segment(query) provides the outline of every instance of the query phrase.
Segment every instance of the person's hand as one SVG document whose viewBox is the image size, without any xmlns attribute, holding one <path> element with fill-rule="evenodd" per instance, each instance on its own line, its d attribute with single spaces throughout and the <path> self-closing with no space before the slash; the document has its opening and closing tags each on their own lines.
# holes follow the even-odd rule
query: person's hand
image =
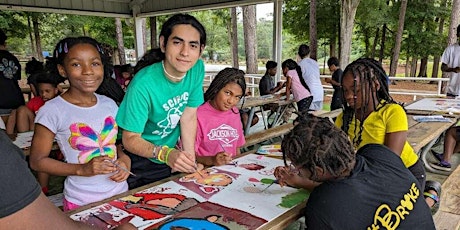
<svg viewBox="0 0 460 230">
<path fill-rule="evenodd" d="M 332 82 L 333 81 L 329 78 L 325 78 L 325 82 L 331 84 Z"/>
<path fill-rule="evenodd" d="M 130 174 L 126 171 L 118 167 L 122 167 L 127 170 L 130 170 L 124 162 L 119 160 L 117 160 L 113 162 L 118 165 L 116 173 L 110 177 L 110 179 L 116 182 L 121 182 L 127 180 Z"/>
<path fill-rule="evenodd" d="M 111 158 L 107 156 L 99 156 L 90 160 L 88 163 L 82 164 L 80 170 L 78 170 L 77 175 L 82 176 L 92 176 L 102 174 L 106 174 L 115 172 L 117 170 L 116 166 L 111 163 L 112 158 Z"/>
<path fill-rule="evenodd" d="M 293 187 L 299 187 L 299 183 L 302 179 L 298 174 L 293 172 L 288 166 L 279 166 L 275 168 L 275 170 L 274 175 L 278 181 L 278 182 L 280 185 L 282 187 L 287 185 Z"/>
<path fill-rule="evenodd" d="M 220 152 L 216 154 L 213 159 L 213 164 L 217 166 L 223 165 L 227 164 L 231 162 L 232 158 L 230 154 L 225 152 Z"/>
<path fill-rule="evenodd" d="M 458 73 L 460 72 L 460 67 L 455 67 L 454 69 L 453 67 L 453 72 Z"/>
<path fill-rule="evenodd" d="M 279 88 L 283 87 L 283 82 L 280 81 L 279 83 L 278 81 L 276 87 Z"/>
<path fill-rule="evenodd" d="M 192 173 L 196 172 L 197 167 L 194 154 L 190 154 L 187 152 L 174 149 L 169 154 L 168 159 L 166 163 L 170 166 L 173 171 L 178 171 L 188 173 Z"/>
</svg>

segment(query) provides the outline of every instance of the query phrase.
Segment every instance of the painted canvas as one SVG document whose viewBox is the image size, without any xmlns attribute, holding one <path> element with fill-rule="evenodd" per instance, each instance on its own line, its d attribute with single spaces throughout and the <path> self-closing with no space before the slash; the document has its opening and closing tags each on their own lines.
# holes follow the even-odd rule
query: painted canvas
<svg viewBox="0 0 460 230">
<path fill-rule="evenodd" d="M 404 107 L 408 110 L 416 110 L 437 111 L 442 111 L 448 113 L 456 113 L 456 114 L 460 113 L 460 99 L 456 99 L 434 98 L 425 98 L 408 105 L 408 106 Z"/>
<path fill-rule="evenodd" d="M 70 216 L 74 220 L 83 222 L 98 229 L 112 229 L 119 225 L 132 221 L 135 222 L 137 217 L 129 213 L 117 208 L 112 206 L 109 204 L 103 204 L 93 208 L 74 214 Z"/>
<path fill-rule="evenodd" d="M 240 174 L 245 175 L 250 175 L 259 177 L 262 176 L 268 176 L 273 175 L 274 171 L 277 166 L 283 166 L 284 164 L 283 160 L 261 155 L 254 154 L 250 154 L 233 160 L 231 164 L 216 167 L 212 167 L 219 169 Z"/>
<path fill-rule="evenodd" d="M 254 154 L 250 154 L 237 159 L 231 164 L 223 166 L 209 168 L 141 191 L 128 196 L 116 199 L 104 204 L 72 215 L 73 219 L 87 223 L 99 229 L 111 229 L 118 225 L 129 222 L 139 229 L 169 229 L 173 226 L 180 230 L 188 226 L 199 226 L 203 229 L 255 229 L 272 219 L 278 217 L 290 208 L 303 202 L 308 196 L 308 192 L 290 187 L 282 187 L 278 184 L 273 175 L 274 170 L 277 166 L 284 165 L 283 160 Z"/>
<path fill-rule="evenodd" d="M 180 212 L 188 209 L 201 202 L 206 201 L 196 194 L 176 183 L 171 181 L 139 192 L 132 195 L 117 199 L 109 202 L 110 205 L 136 216 L 137 218 L 129 222 L 140 229 L 143 229 L 150 226 L 155 223 Z"/>
<path fill-rule="evenodd" d="M 249 213 L 236 209 L 229 208 L 212 202 L 203 202 L 183 212 L 177 214 L 151 227 L 151 229 L 167 230 L 174 229 L 189 229 L 212 230 L 221 230 L 234 229 L 249 230 L 256 229 L 267 222 L 266 220 L 257 217 Z"/>
<path fill-rule="evenodd" d="M 183 186 L 201 196 L 206 199 L 208 199 L 222 190 L 226 187 L 231 184 L 240 176 L 239 174 L 221 170 L 216 168 L 207 168 L 195 173 L 187 175 L 183 177 L 173 180 L 177 183 Z"/>
</svg>

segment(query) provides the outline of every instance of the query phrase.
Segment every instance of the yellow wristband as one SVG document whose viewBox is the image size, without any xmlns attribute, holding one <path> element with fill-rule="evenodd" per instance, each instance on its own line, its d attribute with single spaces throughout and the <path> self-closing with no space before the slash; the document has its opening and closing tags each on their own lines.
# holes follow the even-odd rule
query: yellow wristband
<svg viewBox="0 0 460 230">
<path fill-rule="evenodd" d="M 167 162 L 165 161 L 166 157 L 162 159 L 159 157 L 162 155 L 168 154 L 167 153 L 170 148 L 169 147 L 165 145 L 166 146 L 162 146 L 159 154 L 157 160 L 163 163 Z"/>
<path fill-rule="evenodd" d="M 165 163 L 167 164 L 168 163 L 168 159 L 170 154 L 174 149 L 175 148 L 170 148 L 167 152 L 165 158 Z"/>
<path fill-rule="evenodd" d="M 160 157 L 163 153 L 163 147 L 164 146 L 160 147 L 160 149 L 156 158 L 158 161 L 162 162 L 160 159 Z"/>
</svg>

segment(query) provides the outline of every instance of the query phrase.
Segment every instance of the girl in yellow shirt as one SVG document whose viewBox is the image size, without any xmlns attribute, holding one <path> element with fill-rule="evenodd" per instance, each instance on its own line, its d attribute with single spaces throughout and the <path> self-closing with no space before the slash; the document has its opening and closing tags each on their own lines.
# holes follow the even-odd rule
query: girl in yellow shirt
<svg viewBox="0 0 460 230">
<path fill-rule="evenodd" d="M 425 195 L 427 198 L 427 202 L 430 207 L 439 202 L 440 189 L 441 185 L 437 182 L 431 181 L 426 182 L 426 174 L 424 166 L 421 160 L 407 141 L 408 122 L 406 114 L 403 106 L 394 101 L 389 93 L 388 86 L 388 77 L 380 64 L 373 59 L 365 58 L 354 61 L 345 68 L 342 80 L 344 112 L 337 117 L 335 125 L 345 131 L 349 136 L 355 148 L 358 149 L 367 144 L 382 144 L 386 146 L 396 154 L 400 156 L 404 164 L 419 181 L 421 188 L 425 188 Z"/>
</svg>

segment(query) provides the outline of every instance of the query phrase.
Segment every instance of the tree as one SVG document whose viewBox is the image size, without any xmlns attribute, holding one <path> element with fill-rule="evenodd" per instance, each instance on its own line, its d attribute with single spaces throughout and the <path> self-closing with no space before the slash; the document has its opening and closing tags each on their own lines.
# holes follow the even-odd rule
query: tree
<svg viewBox="0 0 460 230">
<path fill-rule="evenodd" d="M 258 73 L 257 58 L 257 51 L 256 24 L 257 26 L 256 19 L 256 5 L 251 5 L 242 7 L 243 11 L 243 26 L 245 46 L 246 60 L 246 73 Z"/>
<path fill-rule="evenodd" d="M 119 60 L 121 65 L 125 65 L 126 64 L 125 51 L 123 39 L 122 23 L 120 18 L 115 18 L 116 31 L 117 47 L 118 52 L 119 56 Z"/>
<path fill-rule="evenodd" d="M 28 30 L 30 41 L 31 48 L 32 52 L 32 56 L 36 57 L 37 55 L 36 48 L 35 50 L 35 45 L 34 45 L 35 43 L 33 35 L 31 22 L 31 18 L 29 14 L 26 14 L 28 25 Z"/>
<path fill-rule="evenodd" d="M 317 26 L 316 19 L 316 0 L 310 0 L 310 8 L 309 27 L 309 31 L 310 51 L 310 58 L 317 60 L 317 52 L 318 46 L 317 37 L 317 33 L 316 24 Z"/>
<path fill-rule="evenodd" d="M 451 45 L 457 42 L 456 29 L 459 23 L 460 5 L 460 0 L 452 0 L 452 9 L 451 13 L 449 29 L 448 38 L 448 45 Z"/>
<path fill-rule="evenodd" d="M 405 16 L 407 5 L 407 0 L 402 0 L 401 2 L 399 20 L 398 29 L 396 35 L 395 41 L 395 45 L 393 51 L 393 55 L 390 67 L 390 71 L 389 75 L 392 76 L 396 76 L 396 72 L 398 64 L 399 55 L 401 46 L 402 37 L 404 28 L 404 24 Z"/>
<path fill-rule="evenodd" d="M 32 15 L 32 22 L 35 40 L 36 47 L 37 57 L 39 60 L 39 61 L 43 62 L 44 59 L 43 56 L 42 50 L 40 33 L 39 26 L 39 22 L 40 14 L 42 13 L 31 13 Z"/>
<path fill-rule="evenodd" d="M 442 12 L 436 19 L 436 21 L 439 21 L 438 32 L 439 35 L 443 34 L 445 20 L 447 16 L 445 12 L 447 12 L 447 10 L 448 9 L 440 11 Z M 437 54 L 435 54 L 433 59 L 432 78 L 437 78 L 438 76 L 439 68 L 440 56 L 438 52 Z M 447 0 L 443 0 L 441 4 L 439 5 L 443 8 L 446 8 L 447 4 Z"/>
<path fill-rule="evenodd" d="M 300 43 L 307 43 L 307 39 L 309 39 L 310 47 L 312 41 L 310 37 L 310 1 L 298 0 L 286 0 L 283 8 L 283 44 L 284 42 L 284 38 L 289 32 L 289 37 L 291 37 L 289 46 L 293 45 L 296 49 Z M 340 34 L 340 5 L 339 1 L 333 0 L 322 0 L 320 1 L 316 1 L 315 7 L 316 17 L 316 21 L 315 25 L 316 29 L 316 40 L 325 40 L 329 42 L 329 56 L 338 56 L 335 52 L 337 46 L 337 42 Z M 296 53 L 296 50 L 287 50 L 289 52 Z M 283 47 L 283 53 L 286 51 Z M 291 58 L 292 54 L 287 57 Z"/>
<path fill-rule="evenodd" d="M 352 36 L 354 24 L 354 20 L 357 8 L 359 4 L 360 0 L 341 0 L 341 11 L 340 18 L 341 16 L 340 25 L 341 32 L 340 39 L 341 48 L 340 55 L 340 63 L 342 67 L 348 65 L 350 57 Z"/>
<path fill-rule="evenodd" d="M 157 36 L 157 22 L 156 18 L 158 18 L 154 16 L 149 18 L 150 27 L 151 37 L 150 42 L 151 40 L 151 48 L 158 48 L 159 45 Z"/>
<path fill-rule="evenodd" d="M 237 18 L 237 14 L 236 7 L 231 7 L 230 10 L 231 19 L 229 32 L 229 36 L 232 58 L 232 66 L 235 68 L 239 68 L 239 64 L 238 45 L 238 31 Z"/>
</svg>

